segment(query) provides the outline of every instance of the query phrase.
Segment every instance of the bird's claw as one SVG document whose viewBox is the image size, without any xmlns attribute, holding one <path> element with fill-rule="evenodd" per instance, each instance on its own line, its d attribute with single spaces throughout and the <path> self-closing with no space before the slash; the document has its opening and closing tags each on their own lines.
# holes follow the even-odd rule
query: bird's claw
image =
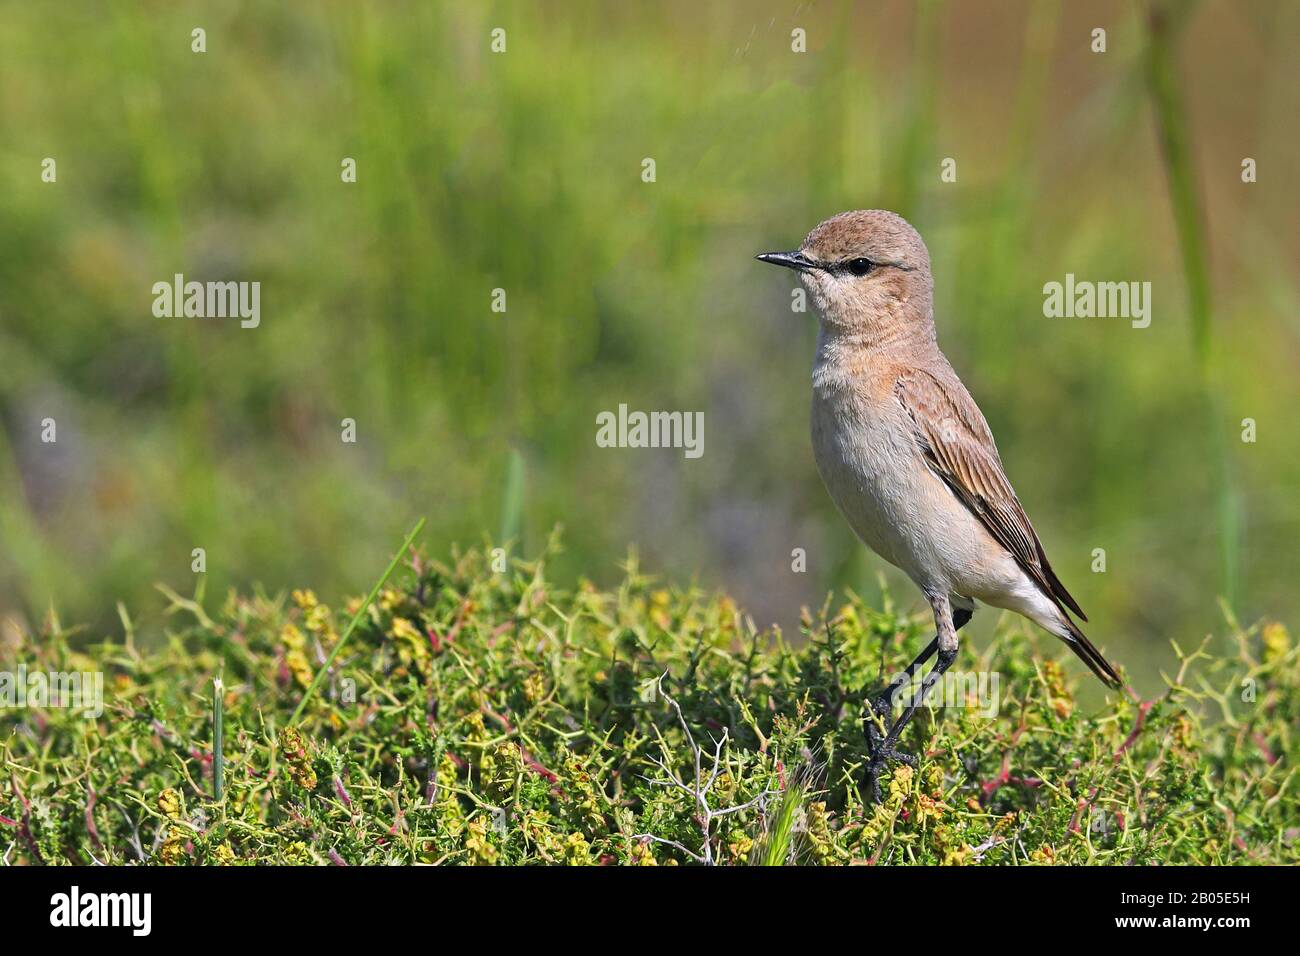
<svg viewBox="0 0 1300 956">
<path fill-rule="evenodd" d="M 919 769 L 919 759 L 915 755 L 899 751 L 894 749 L 891 749 L 884 752 L 883 756 L 887 759 L 893 759 L 905 764 L 913 769 Z"/>
<path fill-rule="evenodd" d="M 873 753 L 879 746 L 884 737 L 881 729 L 886 726 L 892 707 L 892 699 L 887 692 L 869 701 L 870 711 L 864 718 L 864 723 L 870 749 Z"/>
<path fill-rule="evenodd" d="M 887 690 L 871 700 L 871 706 L 874 713 L 882 718 L 887 717 L 892 710 L 893 702 L 893 698 Z"/>
<path fill-rule="evenodd" d="M 919 759 L 914 755 L 900 751 L 892 747 L 884 748 L 877 745 L 874 749 L 866 769 L 865 780 L 871 792 L 873 801 L 878 804 L 883 802 L 882 789 L 879 780 L 879 775 L 886 767 L 887 760 L 895 760 L 915 769 L 919 767 Z"/>
<path fill-rule="evenodd" d="M 869 710 L 864 719 L 869 755 L 869 759 L 866 771 L 866 782 L 870 789 L 874 802 L 883 803 L 879 777 L 889 760 L 901 762 L 915 769 L 920 765 L 917 756 L 898 750 L 895 746 L 899 726 L 887 730 L 894 702 L 894 689 L 892 685 L 879 695 L 869 700 Z"/>
</svg>

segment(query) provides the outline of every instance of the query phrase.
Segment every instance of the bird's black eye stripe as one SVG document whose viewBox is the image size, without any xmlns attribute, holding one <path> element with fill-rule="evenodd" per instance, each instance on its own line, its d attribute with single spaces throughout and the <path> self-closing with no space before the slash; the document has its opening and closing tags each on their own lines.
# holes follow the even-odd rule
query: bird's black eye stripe
<svg viewBox="0 0 1300 956">
<path fill-rule="evenodd" d="M 875 264 L 867 258 L 857 257 L 846 261 L 842 265 L 844 269 L 854 276 L 863 276 L 869 273 Z"/>
</svg>

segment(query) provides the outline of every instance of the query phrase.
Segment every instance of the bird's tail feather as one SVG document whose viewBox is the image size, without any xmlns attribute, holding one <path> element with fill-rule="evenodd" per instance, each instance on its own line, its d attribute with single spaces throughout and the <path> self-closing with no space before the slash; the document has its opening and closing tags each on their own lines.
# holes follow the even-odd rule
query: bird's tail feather
<svg viewBox="0 0 1300 956">
<path fill-rule="evenodd" d="M 1064 612 L 1061 616 L 1065 619 L 1069 635 L 1065 642 L 1070 648 L 1090 669 L 1102 682 L 1113 689 L 1122 687 L 1122 682 L 1114 667 Z"/>
</svg>

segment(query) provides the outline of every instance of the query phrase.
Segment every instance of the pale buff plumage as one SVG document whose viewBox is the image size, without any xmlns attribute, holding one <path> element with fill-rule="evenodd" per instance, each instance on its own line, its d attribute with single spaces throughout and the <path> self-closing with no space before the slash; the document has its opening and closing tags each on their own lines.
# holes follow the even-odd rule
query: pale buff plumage
<svg viewBox="0 0 1300 956">
<path fill-rule="evenodd" d="M 798 270 L 820 313 L 821 323 L 813 380 L 812 435 L 816 464 L 834 501 L 859 538 L 910 576 L 934 609 L 941 673 L 955 655 L 958 630 L 978 601 L 1021 613 L 1064 641 L 1110 687 L 1120 684 L 1114 669 L 1081 632 L 1067 611 L 1086 617 L 1052 570 L 1039 540 L 1010 483 L 984 417 L 937 344 L 932 306 L 932 282 L 928 252 L 918 233 L 896 213 L 874 210 L 843 213 L 823 222 L 810 232 L 798 252 L 760 255 L 760 259 Z"/>
</svg>

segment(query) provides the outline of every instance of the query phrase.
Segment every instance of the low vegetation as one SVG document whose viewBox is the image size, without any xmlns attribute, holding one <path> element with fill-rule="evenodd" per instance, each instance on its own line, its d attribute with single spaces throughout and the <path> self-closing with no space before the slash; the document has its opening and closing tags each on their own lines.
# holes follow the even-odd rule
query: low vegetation
<svg viewBox="0 0 1300 956">
<path fill-rule="evenodd" d="M 927 620 L 852 600 L 808 614 L 799 641 L 756 630 L 728 598 L 673 588 L 642 574 L 631 560 L 618 590 L 558 589 L 544 577 L 544 560 L 493 571 L 491 553 L 470 552 L 440 562 L 414 556 L 369 605 L 359 598 L 330 607 L 308 589 L 274 597 L 231 594 L 219 605 L 171 594 L 166 636 L 140 634 L 123 611 L 124 636 L 86 645 L 52 618 L 18 647 L 15 659 L 29 671 L 103 671 L 105 712 L 96 720 L 56 707 L 0 710 L 0 849 L 9 863 L 202 864 L 958 864 L 1294 863 L 1300 861 L 1300 800 L 1294 780 L 1300 655 L 1281 623 L 1226 624 L 1231 655 L 1211 656 L 1193 639 L 1175 641 L 1166 691 L 1149 700 L 1115 693 L 1097 710 L 1078 704 L 1071 687 L 1088 678 L 1051 643 L 1008 621 L 979 653 L 966 647 L 955 670 L 997 676 L 996 715 L 983 705 L 923 708 L 904 735 L 904 748 L 922 756 L 918 768 L 894 767 L 879 806 L 862 798 L 864 701 L 930 637 Z M 339 649 L 346 623 L 360 610 L 360 623 Z M 220 714 L 222 751 L 214 757 L 214 718 Z M 973 683 L 955 704 L 976 704 Z"/>
</svg>

